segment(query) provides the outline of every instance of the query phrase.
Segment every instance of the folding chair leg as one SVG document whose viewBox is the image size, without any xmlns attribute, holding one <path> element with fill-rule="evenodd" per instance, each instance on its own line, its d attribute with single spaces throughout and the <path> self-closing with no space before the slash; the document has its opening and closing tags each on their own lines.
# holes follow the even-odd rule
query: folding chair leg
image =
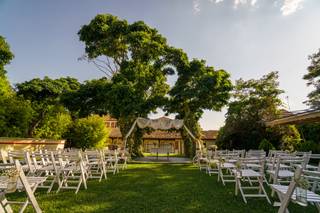
<svg viewBox="0 0 320 213">
<path fill-rule="evenodd" d="M 237 186 L 238 184 L 238 189 L 239 189 L 243 199 L 246 204 L 247 204 L 247 201 L 244 194 L 243 190 L 241 186 L 241 180 L 238 178 L 236 178 L 237 183 L 238 182 Z"/>
<path fill-rule="evenodd" d="M 265 195 L 267 200 L 270 205 L 271 203 L 271 202 L 264 188 L 263 183 L 263 179 L 262 178 L 258 178 L 259 184 L 260 186 L 259 193 L 261 189 L 262 190 L 264 195 Z"/>
<path fill-rule="evenodd" d="M 75 194 L 77 194 L 81 186 L 82 180 L 82 178 L 80 178 L 80 180 L 76 190 Z"/>
<path fill-rule="evenodd" d="M 6 198 L 3 198 L 0 202 L 1 202 L 0 209 L 0 213 L 4 212 L 5 213 L 13 213 L 13 211 L 11 207 Z"/>
<path fill-rule="evenodd" d="M 19 213 L 23 213 L 27 206 L 28 206 L 29 202 L 27 199 L 25 203 L 24 201 L 24 203 L 21 208 L 20 207 Z"/>
</svg>

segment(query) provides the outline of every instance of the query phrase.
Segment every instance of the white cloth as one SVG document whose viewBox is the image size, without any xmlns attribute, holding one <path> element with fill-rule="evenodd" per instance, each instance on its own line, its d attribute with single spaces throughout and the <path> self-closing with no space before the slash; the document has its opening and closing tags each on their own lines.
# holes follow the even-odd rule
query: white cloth
<svg viewBox="0 0 320 213">
<path fill-rule="evenodd" d="M 140 128 L 146 128 L 148 127 L 157 130 L 159 130 L 180 129 L 184 127 L 189 135 L 196 141 L 197 141 L 200 149 L 201 151 L 201 144 L 200 142 L 191 132 L 184 124 L 183 120 L 175 119 L 171 119 L 164 117 L 162 117 L 158 119 L 149 119 L 140 117 L 136 119 L 136 120 L 127 134 L 124 139 L 125 147 L 126 147 L 127 138 L 130 136 L 134 129 L 135 125 L 136 125 Z"/>
<path fill-rule="evenodd" d="M 158 119 L 148 119 L 139 117 L 136 121 L 139 128 L 146 128 L 148 127 L 154 129 L 160 130 L 177 129 L 181 129 L 183 126 L 183 120 L 181 120 L 175 119 L 175 120 L 163 117 L 162 117 Z"/>
</svg>

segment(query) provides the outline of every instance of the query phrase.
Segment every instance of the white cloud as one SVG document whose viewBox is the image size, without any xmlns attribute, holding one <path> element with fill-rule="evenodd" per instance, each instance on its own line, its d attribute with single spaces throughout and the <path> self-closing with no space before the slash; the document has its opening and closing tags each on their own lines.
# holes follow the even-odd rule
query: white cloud
<svg viewBox="0 0 320 213">
<path fill-rule="evenodd" d="M 200 0 L 193 0 L 193 10 L 195 14 L 199 13 L 200 11 Z"/>
<path fill-rule="evenodd" d="M 302 8 L 302 3 L 306 0 L 282 0 L 283 2 L 282 6 L 281 6 L 280 10 L 283 16 L 291 15 L 292 14 L 296 12 L 297 10 Z M 258 1 L 259 0 L 230 0 L 228 1 L 233 1 L 233 5 L 235 9 L 242 5 L 248 5 L 252 7 L 255 7 Z M 195 14 L 199 13 L 201 11 L 200 6 L 200 1 L 202 0 L 193 0 L 193 9 Z M 208 0 L 209 2 L 217 4 L 225 1 L 227 0 Z M 273 4 L 277 7 L 279 4 L 279 0 L 272 0 L 273 2 Z M 271 0 L 267 0 L 270 1 L 272 1 Z"/>
<path fill-rule="evenodd" d="M 258 0 L 234 0 L 234 7 L 236 8 L 240 5 L 246 5 L 248 4 L 252 6 L 256 6 L 255 5 L 257 1 Z"/>
<path fill-rule="evenodd" d="M 286 16 L 292 14 L 297 11 L 297 10 L 302 8 L 302 4 L 304 0 L 284 0 L 283 6 L 281 8 L 282 15 Z"/>
<path fill-rule="evenodd" d="M 236 8 L 240 5 L 244 5 L 248 4 L 252 6 L 256 6 L 255 5 L 257 2 L 257 0 L 232 0 L 234 3 L 234 7 Z M 211 2 L 220 3 L 226 0 L 208 0 Z"/>
</svg>

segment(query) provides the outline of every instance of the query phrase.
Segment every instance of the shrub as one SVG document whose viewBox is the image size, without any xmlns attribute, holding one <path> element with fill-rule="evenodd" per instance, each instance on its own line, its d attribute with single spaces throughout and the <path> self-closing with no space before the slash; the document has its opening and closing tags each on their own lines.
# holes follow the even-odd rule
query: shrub
<svg viewBox="0 0 320 213">
<path fill-rule="evenodd" d="M 259 149 L 261 149 L 267 152 L 270 150 L 276 149 L 275 148 L 272 143 L 270 143 L 267 139 L 263 139 L 260 143 L 259 145 Z"/>
<path fill-rule="evenodd" d="M 284 151 L 285 150 L 292 152 L 297 150 L 299 146 L 300 142 L 301 144 L 301 139 L 300 134 L 297 128 L 293 125 L 288 125 L 286 128 L 285 133 L 282 138 L 282 142 L 281 147 Z"/>
<path fill-rule="evenodd" d="M 301 151 L 305 152 L 312 151 L 312 153 L 319 153 L 320 149 L 319 145 L 316 143 L 312 141 L 303 141 L 303 142 L 299 144 L 298 150 Z"/>
<path fill-rule="evenodd" d="M 71 128 L 67 136 L 68 141 L 71 143 L 71 146 L 84 149 L 89 148 L 100 148 L 104 147 L 109 134 L 109 130 L 106 127 L 103 118 L 97 115 L 92 115 L 85 118 L 83 118 L 76 120 L 74 124 Z"/>
<path fill-rule="evenodd" d="M 68 131 L 72 124 L 72 119 L 70 115 L 63 107 L 58 107 L 54 106 L 50 108 L 49 107 L 49 111 L 45 116 L 39 127 L 36 128 L 34 132 L 34 136 L 38 138 L 59 139 L 63 138 L 63 137 L 67 131 Z"/>
<path fill-rule="evenodd" d="M 28 132 L 29 125 L 31 121 L 33 115 L 33 111 L 29 101 L 27 101 L 15 96 L 8 98 L 2 98 L 0 101 L 0 137 L 26 137 Z"/>
</svg>

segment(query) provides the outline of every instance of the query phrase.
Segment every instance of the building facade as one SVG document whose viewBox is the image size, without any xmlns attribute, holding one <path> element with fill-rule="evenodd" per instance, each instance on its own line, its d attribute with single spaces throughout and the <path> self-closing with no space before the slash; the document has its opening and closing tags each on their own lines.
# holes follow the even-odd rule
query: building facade
<svg viewBox="0 0 320 213">
<path fill-rule="evenodd" d="M 184 146 L 182 138 L 179 131 L 168 131 L 156 130 L 149 133 L 144 134 L 143 136 L 142 151 L 146 153 L 150 153 L 155 148 L 162 148 L 170 151 L 170 153 L 182 155 L 184 154 Z M 117 126 L 117 120 L 108 116 L 105 116 L 105 122 L 107 127 L 111 129 L 109 136 L 109 143 L 115 145 L 122 147 L 123 143 L 122 136 L 120 130 Z M 201 139 L 206 147 L 209 147 L 210 145 L 214 145 L 217 137 L 218 131 L 214 130 L 209 130 L 207 131 L 202 131 L 202 135 Z"/>
</svg>

